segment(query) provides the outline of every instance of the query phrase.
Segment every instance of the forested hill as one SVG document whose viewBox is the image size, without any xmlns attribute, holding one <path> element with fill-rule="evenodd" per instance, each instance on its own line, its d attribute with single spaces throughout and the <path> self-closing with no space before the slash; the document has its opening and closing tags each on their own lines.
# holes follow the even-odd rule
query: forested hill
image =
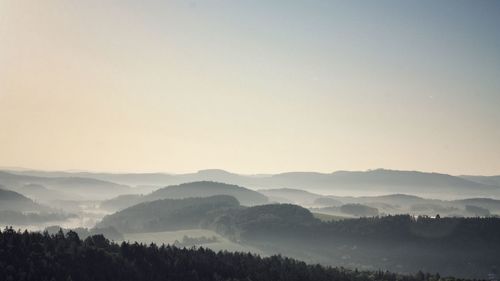
<svg viewBox="0 0 500 281">
<path fill-rule="evenodd" d="M 19 193 L 9 190 L 5 190 L 0 188 L 0 211 L 5 210 L 22 212 L 45 211 L 49 210 L 49 208 L 36 203 L 32 200 Z"/>
<path fill-rule="evenodd" d="M 324 280 L 347 281 L 437 281 L 441 280 L 452 281 L 461 279 L 449 278 L 442 278 L 438 275 L 425 274 L 421 272 L 411 275 L 402 275 L 380 271 L 368 272 L 311 265 L 292 259 L 276 256 L 263 258 L 255 255 L 242 253 L 216 252 L 202 248 L 194 249 L 182 249 L 169 246 L 146 245 L 124 243 L 120 245 L 111 243 L 101 235 L 91 236 L 82 241 L 75 232 L 69 232 L 65 235 L 61 232 L 54 235 L 25 232 L 16 232 L 11 229 L 7 229 L 0 233 L 0 276 L 6 280 L 45 281 L 60 280 L 85 281 L 89 280 L 96 281 L 140 281 L 144 280 L 151 281 L 185 281 L 225 281 L 251 280 L 258 281 L 320 281 Z"/>
<path fill-rule="evenodd" d="M 114 211 L 123 209 L 134 205 L 143 202 L 153 201 L 161 199 L 178 199 L 206 197 L 221 195 L 227 195 L 235 198 L 243 205 L 249 206 L 265 204 L 268 203 L 268 198 L 261 193 L 239 186 L 217 182 L 205 181 L 201 181 L 199 182 L 192 182 L 168 186 L 157 190 L 149 194 L 143 195 L 122 195 L 109 200 L 104 201 L 101 205 L 103 208 Z"/>
<path fill-rule="evenodd" d="M 487 274 L 498 269 L 500 262 L 500 218 L 444 218 L 416 217 L 405 215 L 365 218 L 326 222 L 316 219 L 310 211 L 297 205 L 285 204 L 272 204 L 249 207 L 240 206 L 235 198 L 229 196 L 222 195 L 204 198 L 167 199 L 139 204 L 106 217 L 97 226 L 102 227 L 113 227 L 123 232 L 152 232 L 199 228 L 211 229 L 233 241 L 249 245 L 269 253 L 279 253 L 305 261 L 352 268 L 361 267 L 372 270 L 380 269 L 408 273 L 418 271 L 439 272 L 445 275 L 473 278 L 486 278 Z"/>
<path fill-rule="evenodd" d="M 235 197 L 242 205 L 246 205 L 249 206 L 269 203 L 267 197 L 257 192 L 240 186 L 218 182 L 208 181 L 201 181 L 199 182 L 194 182 L 179 184 L 181 185 L 168 186 L 155 191 L 150 194 L 145 196 L 151 201 L 164 198 L 175 199 L 179 199 L 193 197 L 207 197 L 217 195 L 227 195 Z"/>
<path fill-rule="evenodd" d="M 111 226 L 122 232 L 160 231 L 197 228 L 205 221 L 209 218 L 217 217 L 221 213 L 225 213 L 225 209 L 235 209 L 240 208 L 239 202 L 233 197 L 225 195 L 218 195 L 216 196 L 197 198 L 175 199 L 165 199 L 141 203 L 104 217 L 102 221 L 96 226 L 101 227 L 107 227 Z"/>
</svg>

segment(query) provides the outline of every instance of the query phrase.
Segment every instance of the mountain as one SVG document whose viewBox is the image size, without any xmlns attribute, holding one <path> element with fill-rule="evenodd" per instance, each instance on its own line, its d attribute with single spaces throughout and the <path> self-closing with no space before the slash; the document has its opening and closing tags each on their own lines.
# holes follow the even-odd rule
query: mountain
<svg viewBox="0 0 500 281">
<path fill-rule="evenodd" d="M 116 197 L 101 202 L 100 207 L 106 210 L 114 211 L 121 210 L 134 205 L 144 202 L 148 201 L 148 199 L 144 197 L 146 196 L 135 194 L 126 194 L 124 195 L 120 195 Z"/>
<path fill-rule="evenodd" d="M 324 197 L 320 197 L 314 200 L 313 205 L 322 206 L 338 206 L 342 205 L 342 202 L 339 200 L 330 197 L 322 196 Z"/>
<path fill-rule="evenodd" d="M 101 222 L 97 224 L 97 227 L 114 227 L 119 231 L 124 233 L 137 232 L 149 232 L 171 230 L 200 228 L 202 223 L 210 216 L 215 216 L 218 212 L 228 208 L 239 208 L 239 202 L 233 197 L 225 195 L 218 195 L 209 197 L 199 198 L 175 199 L 165 199 L 141 203 L 104 217 Z"/>
<path fill-rule="evenodd" d="M 358 172 L 340 171 L 329 174 L 307 173 L 285 173 L 272 176 L 268 181 L 272 181 L 275 186 L 284 185 L 295 188 L 303 187 L 310 191 L 314 191 L 326 194 L 359 194 L 402 193 L 416 195 L 425 195 L 429 197 L 445 198 L 452 197 L 465 197 L 477 194 L 484 194 L 500 196 L 500 187 L 492 185 L 488 185 L 449 175 L 434 173 L 427 173 L 412 171 L 400 171 L 379 169 L 362 172 Z"/>
<path fill-rule="evenodd" d="M 144 196 L 140 195 L 122 195 L 102 202 L 101 206 L 106 209 L 111 210 L 119 210 L 136 204 L 142 202 L 152 201 L 160 199 L 178 199 L 194 197 L 207 197 L 217 195 L 227 195 L 235 197 L 242 205 L 256 205 L 268 203 L 268 198 L 258 192 L 239 186 L 216 182 L 204 181 L 199 182 L 194 182 L 186 183 L 164 187 Z"/>
<path fill-rule="evenodd" d="M 257 206 L 226 210 L 217 217 L 212 217 L 206 218 L 206 227 L 216 230 L 219 233 L 235 241 L 267 241 L 272 238 L 276 238 L 284 234 L 300 229 L 312 227 L 318 224 L 319 220 L 315 218 L 310 211 L 297 205 L 289 204 L 269 204 Z"/>
<path fill-rule="evenodd" d="M 72 214 L 60 213 L 49 207 L 39 204 L 19 193 L 9 190 L 0 189 L 0 225 L 31 225 L 44 223 L 54 221 L 63 221 L 76 216 Z"/>
<path fill-rule="evenodd" d="M 467 180 L 468 180 L 484 184 L 489 185 L 491 185 L 500 186 L 500 175 L 496 176 L 475 176 L 463 175 L 459 177 L 466 179 Z"/>
<path fill-rule="evenodd" d="M 25 186 L 34 184 L 41 185 L 49 189 L 63 192 L 67 195 L 73 195 L 74 199 L 81 199 L 82 197 L 86 199 L 98 199 L 107 198 L 130 192 L 130 188 L 127 186 L 97 179 L 80 177 L 45 177 L 26 175 L 0 171 L 0 183 L 12 190 L 16 190 Z"/>
<path fill-rule="evenodd" d="M 164 199 L 141 203 L 104 217 L 97 227 L 113 227 L 123 233 L 138 232 L 149 232 L 198 228 L 212 228 L 227 235 L 239 235 L 245 232 L 248 237 L 257 234 L 256 230 L 266 226 L 271 227 L 290 225 L 299 225 L 317 223 L 311 212 L 299 206 L 290 204 L 271 204 L 249 207 L 241 206 L 236 198 L 226 195 L 215 195 L 217 196 L 181 199 Z M 235 240 L 240 238 L 239 236 L 234 236 Z"/>
<path fill-rule="evenodd" d="M 16 174 L 30 176 L 58 178 L 59 177 L 75 177 L 90 178 L 113 182 L 128 185 L 133 185 L 138 186 L 145 185 L 160 186 L 173 185 L 188 182 L 202 181 L 207 180 L 219 182 L 240 182 L 242 176 L 218 169 L 207 169 L 205 170 L 201 170 L 195 173 L 180 174 L 176 175 L 163 173 L 107 173 L 85 172 L 52 171 L 23 170 L 12 172 Z"/>
<path fill-rule="evenodd" d="M 50 209 L 39 204 L 19 193 L 9 190 L 0 189 L 0 210 L 5 211 L 30 212 L 46 211 L 46 210 Z"/>
<path fill-rule="evenodd" d="M 98 227 L 113 227 L 122 232 L 155 232 L 199 228 L 210 229 L 232 241 L 260 249 L 267 254 L 280 253 L 288 256 L 330 265 L 334 264 L 351 268 L 394 270 L 400 272 L 415 272 L 422 270 L 471 278 L 481 278 L 497 265 L 500 246 L 500 218 L 448 218 L 415 217 L 408 215 L 374 217 L 323 222 L 315 218 L 310 211 L 297 205 L 285 204 L 272 204 L 249 207 L 240 206 L 235 198 L 227 196 L 215 196 L 205 198 L 167 199 L 142 203 L 128 208 L 104 218 Z M 364 205 L 346 205 L 350 212 L 366 211 L 375 212 Z"/>
<path fill-rule="evenodd" d="M 339 196 L 328 196 L 329 198 L 333 198 L 342 202 L 347 203 L 383 203 L 392 205 L 397 206 L 409 206 L 415 204 L 437 202 L 443 202 L 442 200 L 432 199 L 428 199 L 413 195 L 403 194 L 387 194 L 389 195 L 371 196 L 358 196 L 360 197 L 347 196 L 343 197 Z"/>
<path fill-rule="evenodd" d="M 301 205 L 309 205 L 313 204 L 316 199 L 323 197 L 322 195 L 309 192 L 304 190 L 287 188 L 280 188 L 276 189 L 261 189 L 257 191 L 262 194 L 268 197 L 272 201 L 280 203 L 293 203 Z"/>
<path fill-rule="evenodd" d="M 278 188 L 280 189 L 262 189 L 257 191 L 267 196 L 273 201 L 280 203 L 289 203 L 298 204 L 302 206 L 329 206 L 327 207 L 338 206 L 348 203 L 358 204 L 363 203 L 372 203 L 370 204 L 381 203 L 397 206 L 402 206 L 431 201 L 433 199 L 425 199 L 417 196 L 404 194 L 394 194 L 375 196 L 361 196 L 357 197 L 349 196 L 326 196 L 298 189 Z"/>
<path fill-rule="evenodd" d="M 0 210 L 0 225 L 11 225 L 22 226 L 20 225 L 29 226 L 38 226 L 43 225 L 50 222 L 61 222 L 70 219 L 76 218 L 76 215 L 67 213 L 55 212 L 42 212 L 38 213 L 28 212 L 25 213 L 17 211 L 7 210 Z"/>
<path fill-rule="evenodd" d="M 16 191 L 33 199 L 39 201 L 47 203 L 53 202 L 53 200 L 66 200 L 75 199 L 76 195 L 72 195 L 59 190 L 49 189 L 42 185 L 33 183 L 29 183 L 31 184 L 26 184 L 20 187 L 16 188 Z"/>
<path fill-rule="evenodd" d="M 216 195 L 227 195 L 235 197 L 242 205 L 256 205 L 269 203 L 267 197 L 257 192 L 240 186 L 210 181 L 202 181 L 198 182 L 194 182 L 171 186 L 166 187 L 155 191 L 145 197 L 149 199 L 168 198 L 174 199 L 178 198 L 199 197 L 206 197 Z"/>
<path fill-rule="evenodd" d="M 390 194 L 379 196 L 362 196 L 358 197 L 348 196 L 326 196 L 318 198 L 313 206 L 310 205 L 312 212 L 332 215 L 343 216 L 339 205 L 346 204 L 359 204 L 378 209 L 382 215 L 386 215 L 409 214 L 417 216 L 436 216 L 436 215 L 452 217 L 487 216 L 500 216 L 500 200 L 488 198 L 472 198 L 457 200 L 449 200 L 429 199 L 407 194 Z M 483 210 L 479 212 L 472 212 L 469 210 L 479 210 L 478 207 Z M 319 201 L 324 201 L 326 204 L 319 204 Z M 329 202 L 328 200 L 335 200 Z"/>
<path fill-rule="evenodd" d="M 124 185 L 134 186 L 137 185 L 152 185 L 163 186 L 171 183 L 175 176 L 173 175 L 162 173 L 109 173 L 87 172 L 54 171 L 21 170 L 9 171 L 9 172 L 21 175 L 54 178 L 66 178 L 70 177 L 89 178 L 112 182 Z"/>
<path fill-rule="evenodd" d="M 497 200 L 489 198 L 467 198 L 469 199 L 456 200 L 452 202 L 463 206 L 470 205 L 485 208 L 492 212 L 500 213 L 500 200 Z"/>
<path fill-rule="evenodd" d="M 340 210 L 345 213 L 350 214 L 356 216 L 368 217 L 377 216 L 379 213 L 378 209 L 360 204 L 346 204 L 341 206 L 340 205 Z"/>
<path fill-rule="evenodd" d="M 241 175 L 217 169 L 200 170 L 196 173 L 178 174 L 150 173 L 128 174 L 77 172 L 51 172 L 29 171 L 15 171 L 17 175 L 50 177 L 54 178 L 90 178 L 133 186 L 157 186 L 177 185 L 185 182 L 208 181 L 214 181 L 243 186 L 254 189 L 284 188 L 293 189 L 302 189 L 314 193 L 329 195 L 346 196 L 350 195 L 361 196 L 397 193 L 445 199 L 461 199 L 469 197 L 488 197 L 492 196 L 500 199 L 500 185 L 497 177 L 463 176 L 453 176 L 445 174 L 381 169 L 364 171 L 339 171 L 331 173 L 301 172 L 292 172 L 270 175 Z"/>
</svg>

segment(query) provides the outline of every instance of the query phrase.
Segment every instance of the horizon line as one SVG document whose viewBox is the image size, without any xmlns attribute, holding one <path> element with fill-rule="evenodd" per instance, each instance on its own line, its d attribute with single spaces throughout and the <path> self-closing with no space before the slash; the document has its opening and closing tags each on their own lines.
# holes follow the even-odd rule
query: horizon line
<svg viewBox="0 0 500 281">
<path fill-rule="evenodd" d="M 436 174 L 455 176 L 459 177 L 462 176 L 484 176 L 489 177 L 496 176 L 500 176 L 500 172 L 495 174 L 454 174 L 435 171 L 411 170 L 388 168 L 376 168 L 361 170 L 348 170 L 346 169 L 334 170 L 330 172 L 325 172 L 310 170 L 293 170 L 270 173 L 243 173 L 230 171 L 229 169 L 215 168 L 200 169 L 195 171 L 175 172 L 157 171 L 120 171 L 116 170 L 112 171 L 77 169 L 67 169 L 63 170 L 59 169 L 42 169 L 13 166 L 0 166 L 0 171 L 15 172 L 37 172 L 58 173 L 56 172 L 65 173 L 92 173 L 115 174 L 151 174 L 178 175 L 193 174 L 208 171 L 219 171 L 231 174 L 245 176 L 255 176 L 276 175 L 290 173 L 307 173 L 330 174 L 341 172 L 367 172 L 380 170 L 402 172 L 414 172 Z"/>
</svg>

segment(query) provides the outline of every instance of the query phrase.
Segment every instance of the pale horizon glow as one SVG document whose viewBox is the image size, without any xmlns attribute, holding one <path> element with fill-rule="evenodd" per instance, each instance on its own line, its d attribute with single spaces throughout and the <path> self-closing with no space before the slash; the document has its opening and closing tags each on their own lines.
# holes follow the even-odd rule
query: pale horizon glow
<svg viewBox="0 0 500 281">
<path fill-rule="evenodd" d="M 332 172 L 338 170 L 365 170 L 379 168 L 435 172 L 453 174 L 500 175 L 500 1 L 242 1 L 61 1 L 0 0 L 0 167 L 20 167 L 45 170 L 77 170 L 123 172 L 160 172 L 183 173 L 212 168 L 245 174 L 303 171 Z"/>
</svg>

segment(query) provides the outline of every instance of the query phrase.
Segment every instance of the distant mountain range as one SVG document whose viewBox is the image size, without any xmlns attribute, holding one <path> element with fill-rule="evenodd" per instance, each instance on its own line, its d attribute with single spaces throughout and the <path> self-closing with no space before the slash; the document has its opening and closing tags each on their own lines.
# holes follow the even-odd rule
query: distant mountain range
<svg viewBox="0 0 500 281">
<path fill-rule="evenodd" d="M 459 177 L 472 181 L 488 185 L 491 185 L 500 186 L 500 176 L 474 176 L 464 175 Z"/>
<path fill-rule="evenodd" d="M 50 193 L 58 198 L 73 199 L 100 199 L 113 197 L 118 194 L 131 193 L 130 187 L 124 185 L 98 179 L 85 177 L 80 177 L 70 174 L 64 177 L 56 176 L 44 176 L 32 175 L 31 172 L 10 172 L 0 171 L 0 183 L 4 188 L 21 192 L 25 192 L 28 194 L 38 194 L 43 197 L 43 193 Z M 39 172 L 32 172 L 36 174 Z"/>
<path fill-rule="evenodd" d="M 403 171 L 382 169 L 363 171 L 339 171 L 331 173 L 299 172 L 293 172 L 270 175 L 243 175 L 231 173 L 223 170 L 211 169 L 194 173 L 180 174 L 148 173 L 129 173 L 125 174 L 78 172 L 11 171 L 6 174 L 29 177 L 24 182 L 39 182 L 58 187 L 65 185 L 89 188 L 95 186 L 103 190 L 119 190 L 126 194 L 127 186 L 152 186 L 161 187 L 189 182 L 204 181 L 213 181 L 239 185 L 254 189 L 285 188 L 301 189 L 311 192 L 330 195 L 379 195 L 397 193 L 416 195 L 429 198 L 460 199 L 470 197 L 489 197 L 500 198 L 500 176 L 455 176 L 437 173 L 429 173 L 414 171 Z M 0 183 L 9 186 L 8 177 L 5 183 L 6 173 L 0 173 Z"/>
<path fill-rule="evenodd" d="M 500 200 L 489 198 L 471 198 L 456 200 L 446 200 L 425 198 L 413 195 L 401 194 L 393 194 L 373 196 L 336 196 L 330 195 L 324 196 L 320 194 L 308 192 L 298 189 L 293 189 L 282 188 L 278 189 L 273 189 L 259 190 L 259 192 L 267 196 L 273 203 L 291 203 L 300 205 L 306 207 L 315 212 L 335 215 L 340 216 L 345 215 L 341 210 L 343 205 L 350 204 L 362 204 L 363 206 L 375 208 L 379 211 L 381 215 L 398 214 L 424 215 L 433 216 L 439 214 L 442 216 L 470 217 L 479 216 L 500 215 Z"/>
</svg>

